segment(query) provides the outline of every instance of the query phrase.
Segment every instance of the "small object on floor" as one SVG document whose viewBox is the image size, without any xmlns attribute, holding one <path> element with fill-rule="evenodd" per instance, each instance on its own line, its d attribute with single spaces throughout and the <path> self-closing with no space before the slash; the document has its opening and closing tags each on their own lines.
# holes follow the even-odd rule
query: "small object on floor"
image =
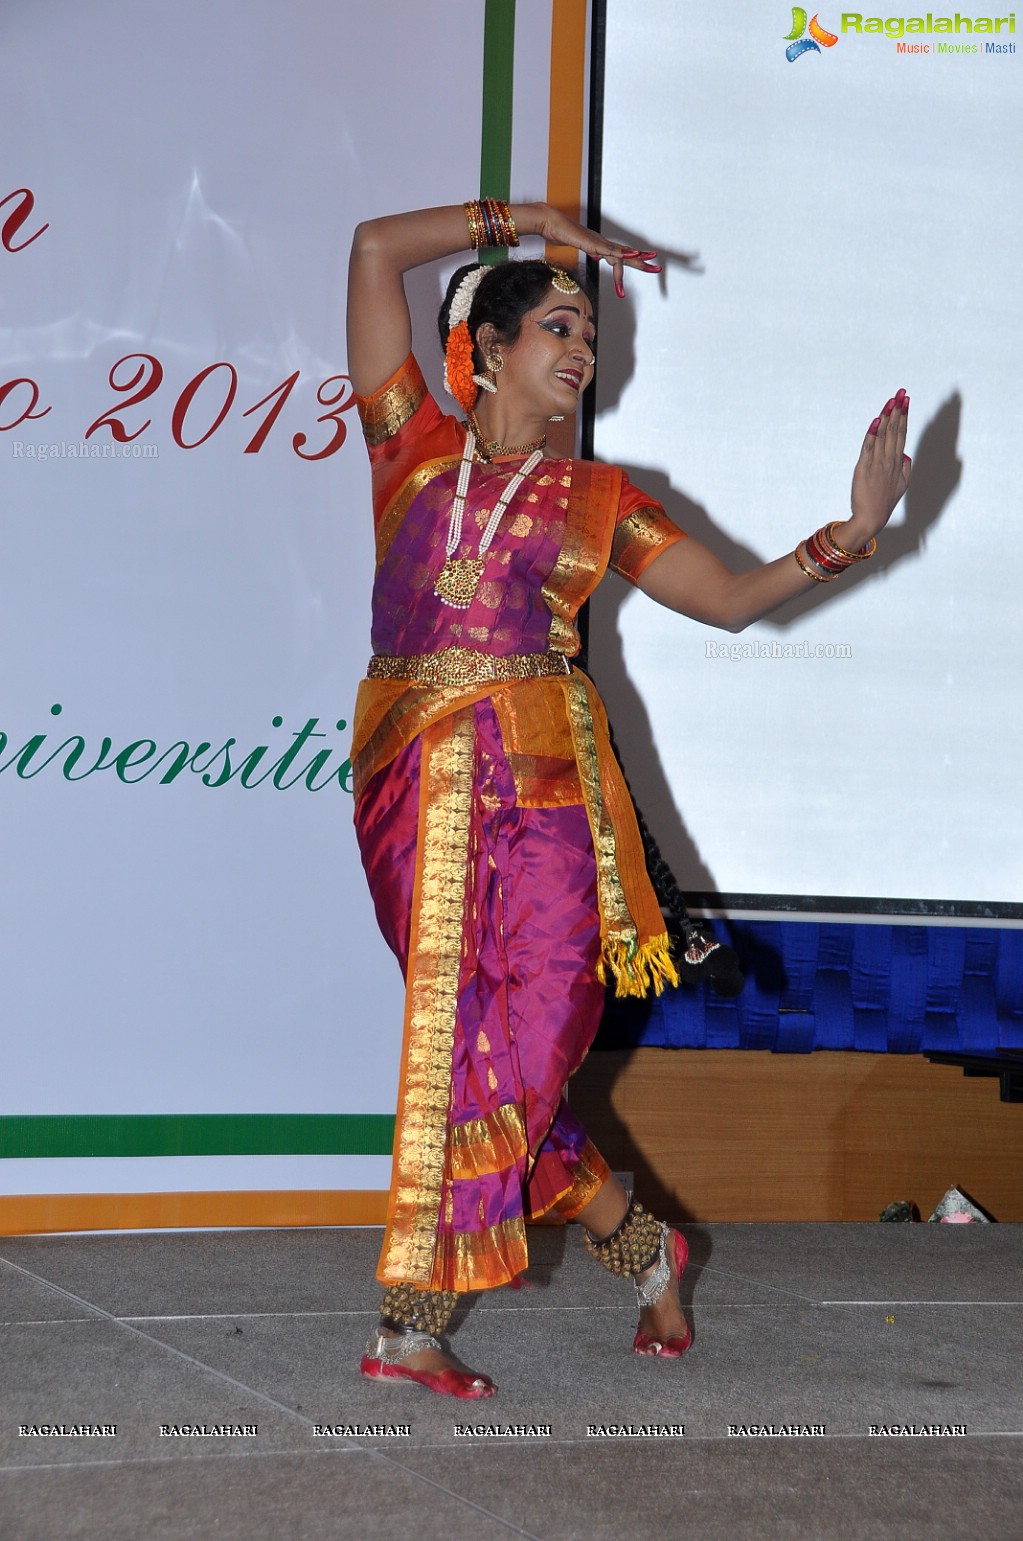
<svg viewBox="0 0 1023 1541">
<path fill-rule="evenodd" d="M 882 1222 L 918 1222 L 920 1218 L 919 1210 L 913 1202 L 903 1200 L 890 1203 L 881 1213 L 878 1219 Z"/>
<path fill-rule="evenodd" d="M 993 1223 L 994 1218 L 979 1207 L 959 1188 L 953 1185 L 945 1194 L 930 1217 L 928 1223 L 962 1224 L 967 1223 Z"/>
</svg>

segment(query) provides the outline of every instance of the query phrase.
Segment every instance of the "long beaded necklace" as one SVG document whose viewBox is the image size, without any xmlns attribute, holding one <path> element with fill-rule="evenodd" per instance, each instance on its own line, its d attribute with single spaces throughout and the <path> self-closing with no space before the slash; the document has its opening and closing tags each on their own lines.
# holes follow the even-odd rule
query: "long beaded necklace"
<svg viewBox="0 0 1023 1541">
<path fill-rule="evenodd" d="M 446 560 L 434 586 L 434 594 L 452 608 L 467 609 L 475 597 L 484 569 L 486 555 L 508 506 L 525 478 L 533 471 L 543 457 L 543 448 L 537 448 L 510 480 L 500 497 L 486 525 L 475 558 L 456 558 L 455 554 L 461 543 L 464 511 L 476 441 L 474 434 L 470 428 L 466 435 L 445 546 Z"/>
</svg>

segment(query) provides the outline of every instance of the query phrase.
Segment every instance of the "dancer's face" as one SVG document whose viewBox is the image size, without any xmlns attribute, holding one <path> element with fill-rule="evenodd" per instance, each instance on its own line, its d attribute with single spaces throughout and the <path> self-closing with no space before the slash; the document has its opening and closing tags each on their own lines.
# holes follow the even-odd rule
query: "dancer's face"
<svg viewBox="0 0 1023 1541">
<path fill-rule="evenodd" d="M 595 331 L 590 302 L 582 291 L 567 296 L 552 286 L 541 303 L 525 315 L 518 339 L 512 344 L 494 344 L 505 360 L 505 367 L 498 379 L 498 391 L 523 393 L 524 402 L 548 417 L 575 412 L 582 392 L 593 378 Z"/>
</svg>

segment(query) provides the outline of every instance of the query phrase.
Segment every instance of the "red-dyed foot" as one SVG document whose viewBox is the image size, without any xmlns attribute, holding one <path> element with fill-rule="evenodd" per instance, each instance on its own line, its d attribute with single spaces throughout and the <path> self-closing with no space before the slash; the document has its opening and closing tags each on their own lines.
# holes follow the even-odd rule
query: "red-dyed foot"
<svg viewBox="0 0 1023 1541">
<path fill-rule="evenodd" d="M 660 1337 L 648 1334 L 641 1329 L 637 1330 L 633 1345 L 633 1353 L 664 1358 L 679 1358 L 690 1346 L 693 1337 L 686 1323 L 683 1332 L 664 1337 Z M 670 1243 L 668 1251 L 669 1262 L 672 1266 L 672 1282 L 676 1288 L 686 1265 L 688 1257 L 687 1243 L 679 1232 L 669 1229 L 668 1236 Z"/>
<path fill-rule="evenodd" d="M 441 1342 L 430 1334 L 420 1331 L 407 1331 L 397 1335 L 378 1330 L 367 1344 L 360 1365 L 361 1374 L 368 1378 L 390 1378 L 408 1381 L 421 1385 L 437 1394 L 466 1399 L 477 1399 L 492 1396 L 498 1388 L 488 1377 L 459 1369 L 445 1361 L 447 1355 Z M 421 1358 L 419 1367 L 409 1363 L 415 1357 Z"/>
<path fill-rule="evenodd" d="M 461 1399 L 478 1399 L 492 1396 L 498 1388 L 488 1377 L 450 1368 L 437 1372 L 416 1370 L 398 1362 L 387 1362 L 367 1354 L 362 1357 L 360 1365 L 361 1374 L 368 1378 L 391 1378 L 410 1381 L 423 1386 L 437 1394 L 457 1397 Z"/>
</svg>

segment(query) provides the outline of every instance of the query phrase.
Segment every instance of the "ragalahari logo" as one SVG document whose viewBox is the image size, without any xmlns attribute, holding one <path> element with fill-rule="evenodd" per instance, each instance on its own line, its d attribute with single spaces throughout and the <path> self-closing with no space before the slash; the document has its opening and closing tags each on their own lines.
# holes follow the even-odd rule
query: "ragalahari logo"
<svg viewBox="0 0 1023 1541">
<path fill-rule="evenodd" d="M 804 54 L 811 51 L 819 53 L 822 48 L 832 48 L 837 42 L 839 38 L 822 27 L 816 14 L 807 22 L 807 11 L 795 5 L 792 9 L 792 29 L 785 39 L 789 45 L 785 51 L 788 61 L 793 62 Z"/>
</svg>

